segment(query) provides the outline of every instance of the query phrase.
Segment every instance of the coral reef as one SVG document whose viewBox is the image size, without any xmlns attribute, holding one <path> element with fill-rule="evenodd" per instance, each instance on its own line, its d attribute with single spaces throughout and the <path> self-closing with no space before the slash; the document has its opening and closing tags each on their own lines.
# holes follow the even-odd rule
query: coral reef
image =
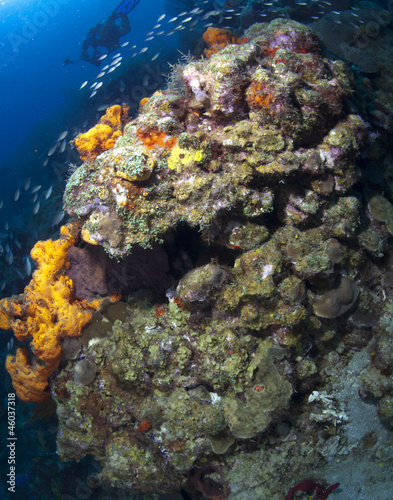
<svg viewBox="0 0 393 500">
<path fill-rule="evenodd" d="M 387 426 L 393 425 L 393 303 L 390 296 L 393 285 L 392 207 L 390 194 L 369 186 L 362 168 L 370 153 L 378 162 L 378 142 L 352 102 L 354 81 L 345 63 L 323 58 L 317 36 L 310 28 L 293 21 L 281 20 L 251 26 L 245 34 L 250 42 L 229 37 L 209 59 L 187 60 L 175 67 L 177 84 L 142 101 L 139 115 L 129 122 L 110 149 L 85 149 L 88 158 L 69 178 L 64 195 L 64 209 L 76 221 L 74 237 L 63 235 L 60 261 L 49 266 L 50 279 L 43 282 L 42 294 L 67 288 L 66 303 L 74 322 L 83 317 L 74 330 L 57 330 L 52 342 L 56 355 L 47 359 L 33 337 L 35 372 L 17 370 L 16 363 L 26 367 L 27 351 L 21 350 L 7 362 L 31 384 L 34 377 L 47 385 L 48 374 L 61 358 L 61 371 L 52 377 L 50 387 L 59 419 L 57 451 L 61 460 L 76 461 L 92 455 L 100 467 L 88 480 L 89 486 L 125 495 L 186 491 L 190 498 L 236 499 L 293 497 L 297 492 L 314 493 L 315 498 L 333 497 L 346 484 L 330 467 L 358 456 L 369 446 L 379 463 L 391 464 Z M 0 325 L 12 326 L 11 304 L 25 304 L 28 296 L 1 301 Z M 113 304 L 95 297 L 121 291 L 123 301 Z M 46 387 L 36 389 L 37 399 Z M 24 320 L 35 318 L 29 311 Z"/>
</svg>

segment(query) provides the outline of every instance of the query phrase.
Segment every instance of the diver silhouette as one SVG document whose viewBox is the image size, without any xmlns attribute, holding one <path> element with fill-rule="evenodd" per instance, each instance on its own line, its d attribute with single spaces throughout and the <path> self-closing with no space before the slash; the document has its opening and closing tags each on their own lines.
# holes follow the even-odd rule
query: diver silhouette
<svg viewBox="0 0 393 500">
<path fill-rule="evenodd" d="M 74 61 L 67 58 L 64 63 L 66 65 L 83 60 L 91 63 L 97 66 L 101 63 L 100 59 L 102 55 L 110 53 L 118 48 L 120 38 L 130 32 L 131 28 L 129 20 L 127 16 L 136 6 L 140 0 L 123 0 L 117 7 L 111 15 L 106 19 L 90 29 L 83 42 L 82 49 L 81 58 Z M 106 48 L 105 52 L 100 52 L 99 48 Z"/>
</svg>

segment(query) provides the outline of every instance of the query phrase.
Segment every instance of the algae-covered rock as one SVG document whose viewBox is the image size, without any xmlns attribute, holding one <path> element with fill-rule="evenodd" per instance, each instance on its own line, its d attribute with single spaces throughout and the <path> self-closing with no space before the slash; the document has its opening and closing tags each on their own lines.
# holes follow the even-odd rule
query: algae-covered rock
<svg viewBox="0 0 393 500">
<path fill-rule="evenodd" d="M 292 394 L 292 385 L 280 375 L 274 364 L 275 359 L 281 360 L 285 355 L 285 350 L 277 347 L 268 347 L 270 344 L 265 344 L 262 349 L 264 354 L 260 363 L 257 368 L 252 384 L 245 391 L 245 402 L 238 399 L 233 400 L 225 399 L 224 408 L 227 417 L 230 430 L 235 437 L 244 438 L 250 438 L 262 431 L 268 426 L 272 419 L 272 413 L 283 409 L 288 403 L 289 398 Z"/>
</svg>

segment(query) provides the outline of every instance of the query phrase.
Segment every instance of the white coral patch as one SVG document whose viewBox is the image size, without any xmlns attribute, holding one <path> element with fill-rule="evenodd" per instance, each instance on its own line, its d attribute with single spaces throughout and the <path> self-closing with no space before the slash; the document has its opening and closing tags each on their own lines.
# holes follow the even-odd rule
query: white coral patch
<svg viewBox="0 0 393 500">
<path fill-rule="evenodd" d="M 262 279 L 265 279 L 270 276 L 273 272 L 273 265 L 271 264 L 267 264 L 263 267 L 262 274 Z"/>
</svg>

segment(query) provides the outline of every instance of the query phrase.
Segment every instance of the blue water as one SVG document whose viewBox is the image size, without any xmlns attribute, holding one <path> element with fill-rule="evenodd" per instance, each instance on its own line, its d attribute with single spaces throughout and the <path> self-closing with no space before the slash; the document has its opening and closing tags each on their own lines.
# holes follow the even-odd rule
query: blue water
<svg viewBox="0 0 393 500">
<path fill-rule="evenodd" d="M 0 5 L 0 62 L 0 90 L 2 106 L 0 108 L 1 138 L 1 163 L 3 167 L 11 160 L 18 148 L 22 148 L 26 141 L 36 129 L 51 119 L 55 121 L 50 130 L 43 130 L 50 144 L 56 134 L 61 132 L 67 124 L 62 121 L 61 112 L 67 115 L 67 107 L 75 103 L 79 87 L 83 80 L 94 78 L 97 68 L 86 62 L 67 66 L 63 64 L 65 57 L 76 59 L 80 53 L 82 42 L 88 30 L 98 22 L 106 18 L 118 6 L 119 0 L 108 1 L 104 0 L 52 0 L 36 1 L 8 0 Z M 154 8 L 147 8 L 143 1 L 134 9 L 130 16 L 132 29 L 130 34 L 122 38 L 122 42 L 128 41 L 141 40 L 163 10 L 163 0 L 154 0 Z"/>
</svg>

